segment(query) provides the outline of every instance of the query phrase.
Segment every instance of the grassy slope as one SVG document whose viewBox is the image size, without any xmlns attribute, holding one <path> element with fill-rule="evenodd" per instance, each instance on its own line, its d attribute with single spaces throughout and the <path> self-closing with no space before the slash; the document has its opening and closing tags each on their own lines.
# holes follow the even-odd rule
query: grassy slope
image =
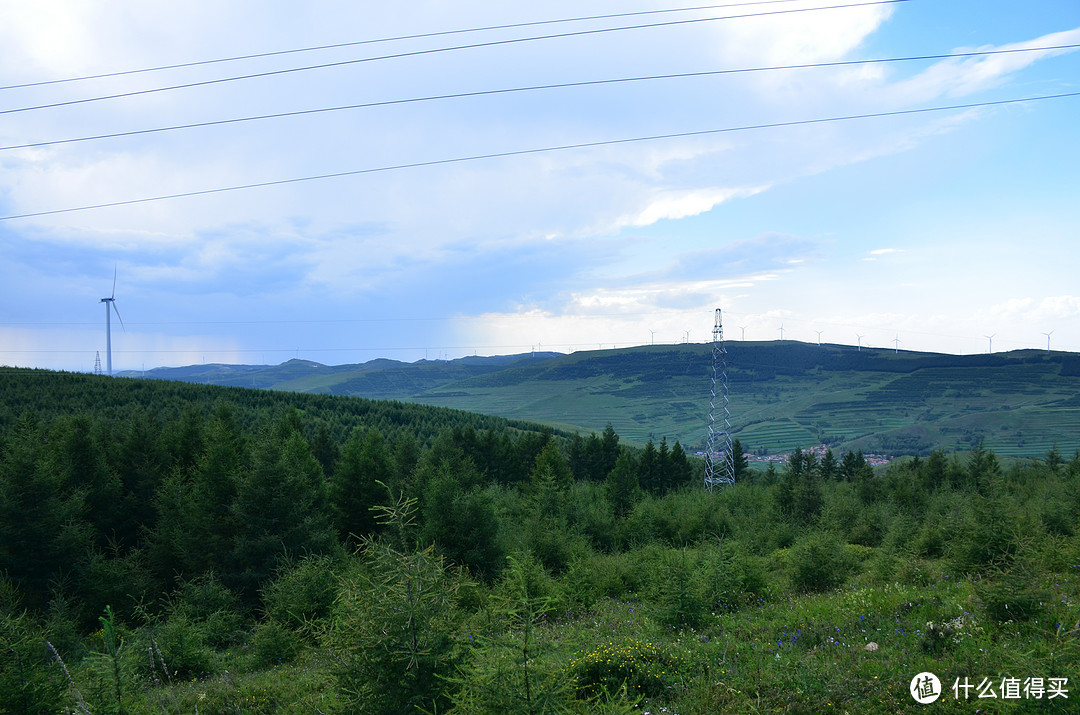
<svg viewBox="0 0 1080 715">
<path fill-rule="evenodd" d="M 830 439 L 839 447 L 904 454 L 935 447 L 966 448 L 981 438 L 999 454 L 1022 457 L 1042 456 L 1056 443 L 1067 455 L 1080 448 L 1080 400 L 1080 377 L 1061 374 L 1065 355 L 1026 351 L 990 356 L 955 356 L 866 350 L 861 352 L 839 346 L 812 346 L 796 343 L 732 343 L 727 347 L 732 432 L 749 448 L 780 452 Z M 619 351 L 577 353 L 554 361 L 441 386 L 407 399 L 475 411 L 600 429 L 609 421 L 624 438 L 635 441 L 666 435 L 689 446 L 700 446 L 709 402 L 710 346 L 656 346 Z"/>
<path fill-rule="evenodd" d="M 727 343 L 732 431 L 748 449 L 778 453 L 829 440 L 834 449 L 909 454 L 937 447 L 964 449 L 982 440 L 1004 457 L 1042 457 L 1055 444 L 1068 456 L 1080 447 L 1080 356 L 1058 352 L 1031 351 L 961 356 L 799 343 L 798 341 Z M 407 363 L 384 360 L 357 365 L 330 367 L 299 360 L 264 368 L 209 366 L 154 372 L 175 379 L 410 401 L 587 430 L 601 430 L 609 421 L 625 440 L 639 443 L 665 435 L 691 449 L 702 446 L 709 403 L 711 344 L 650 346 L 559 355 L 518 356 Z"/>
</svg>

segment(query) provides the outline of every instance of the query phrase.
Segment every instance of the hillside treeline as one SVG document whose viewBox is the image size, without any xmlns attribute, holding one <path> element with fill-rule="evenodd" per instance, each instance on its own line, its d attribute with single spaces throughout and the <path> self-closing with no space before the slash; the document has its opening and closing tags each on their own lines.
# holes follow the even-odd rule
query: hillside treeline
<svg viewBox="0 0 1080 715">
<path fill-rule="evenodd" d="M 709 495 L 700 488 L 701 464 L 665 440 L 629 451 L 612 429 L 582 437 L 460 412 L 392 403 L 60 375 L 34 374 L 38 391 L 10 385 L 24 376 L 5 376 L 1 390 L 26 399 L 6 401 L 0 431 L 0 713 L 207 712 L 625 712 L 650 701 L 686 712 L 744 712 L 752 701 L 783 710 L 809 694 L 872 713 L 867 697 L 879 697 L 886 712 L 902 706 L 869 673 L 919 672 L 918 661 L 1002 671 L 1024 667 L 1064 676 L 1076 669 L 1080 623 L 1075 626 L 1080 556 L 1080 460 L 1052 452 L 1043 460 L 1006 469 L 982 447 L 963 457 L 940 452 L 875 471 L 857 454 L 819 460 L 798 450 L 783 468 L 754 473 L 738 463 L 739 482 Z M 860 631 L 888 645 L 882 661 L 815 655 Z M 787 658 L 802 659 L 796 670 L 778 670 Z M 828 663 L 847 662 L 843 681 Z M 997 651 L 1024 659 L 999 662 Z"/>
</svg>

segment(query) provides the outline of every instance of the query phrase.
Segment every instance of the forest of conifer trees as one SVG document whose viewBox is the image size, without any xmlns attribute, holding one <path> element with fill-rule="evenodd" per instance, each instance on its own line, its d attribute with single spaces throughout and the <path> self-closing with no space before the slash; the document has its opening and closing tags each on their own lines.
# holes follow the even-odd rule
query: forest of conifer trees
<svg viewBox="0 0 1080 715">
<path fill-rule="evenodd" d="M 921 669 L 972 676 L 1075 678 L 1080 647 L 1080 458 L 1051 453 L 1042 460 L 1004 465 L 982 446 L 963 456 L 942 452 L 873 469 L 857 453 L 821 460 L 797 450 L 781 470 L 754 471 L 741 462 L 737 484 L 709 496 L 701 487 L 702 464 L 665 439 L 630 450 L 613 430 L 582 435 L 456 411 L 397 403 L 5 369 L 0 380 L 0 713 L 176 713 L 625 712 L 653 703 L 672 712 L 743 712 L 754 702 L 769 710 L 893 712 L 908 706 L 907 681 Z"/>
</svg>

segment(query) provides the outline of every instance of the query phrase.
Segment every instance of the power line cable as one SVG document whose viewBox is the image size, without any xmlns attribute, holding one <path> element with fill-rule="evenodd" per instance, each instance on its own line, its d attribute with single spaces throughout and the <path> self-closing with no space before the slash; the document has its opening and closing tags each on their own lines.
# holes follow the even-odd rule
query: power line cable
<svg viewBox="0 0 1080 715">
<path fill-rule="evenodd" d="M 655 10 L 617 13 L 495 25 L 406 35 L 265 52 L 167 65 L 50 80 L 38 81 L 0 87 L 0 91 L 131 75 L 269 57 L 400 41 L 488 31 L 630 17 L 721 9 L 732 7 L 752 6 L 796 2 L 801 0 L 753 0 L 755 1 Z"/>
<path fill-rule="evenodd" d="M 869 2 L 772 11 L 739 15 L 682 20 L 609 28 L 604 28 L 521 38 L 517 38 L 414 51 L 283 69 L 147 89 L 4 110 L 0 110 L 0 115 L 33 111 L 143 95 L 155 93 L 293 73 L 353 65 L 362 63 L 470 49 L 499 46 L 528 42 L 633 30 L 756 17 L 836 9 L 841 9 L 908 2 L 912 0 L 873 0 Z"/>
<path fill-rule="evenodd" d="M 1080 44 L 1063 45 L 913 56 L 800 64 L 704 71 L 569 82 L 454 93 L 421 97 L 381 101 L 209 121 L 56 140 L 52 140 L 0 147 L 0 151 L 51 146 L 172 131 L 309 115 L 323 113 L 414 103 L 545 90 L 661 80 L 692 78 L 733 74 L 849 66 L 856 65 L 965 58 L 1027 52 L 1064 50 L 1080 48 Z"/>
<path fill-rule="evenodd" d="M 88 205 L 2 216 L 0 221 L 4 221 L 152 202 L 273 186 L 401 170 L 562 151 L 679 138 L 693 137 L 762 129 L 809 125 L 835 122 L 997 106 L 1080 96 L 1080 91 L 1058 94 L 992 101 L 922 108 L 769 123 L 637 137 L 588 142 L 423 161 L 253 183 Z"/>
</svg>

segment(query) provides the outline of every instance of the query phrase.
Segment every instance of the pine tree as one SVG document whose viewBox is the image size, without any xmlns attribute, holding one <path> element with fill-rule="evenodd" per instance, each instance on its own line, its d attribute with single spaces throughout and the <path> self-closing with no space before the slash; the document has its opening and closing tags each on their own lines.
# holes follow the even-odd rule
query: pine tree
<svg viewBox="0 0 1080 715">
<path fill-rule="evenodd" d="M 533 469 L 530 475 L 530 482 L 535 485 L 542 478 L 550 479 L 556 488 L 562 490 L 568 489 L 573 483 L 573 475 L 556 442 L 552 438 L 536 458 Z"/>
<path fill-rule="evenodd" d="M 655 494 L 660 493 L 660 480 L 661 476 L 659 459 L 659 455 L 651 438 L 642 451 L 638 461 L 638 480 L 641 487 L 646 493 Z"/>
<path fill-rule="evenodd" d="M 374 532 L 377 527 L 372 507 L 384 502 L 387 493 L 385 486 L 397 486 L 396 468 L 379 429 L 370 429 L 363 435 L 358 429 L 346 444 L 330 482 L 330 499 L 334 525 L 342 542 L 361 538 Z"/>
<path fill-rule="evenodd" d="M 455 636 L 463 616 L 458 591 L 464 580 L 458 572 L 447 567 L 431 548 L 421 550 L 416 547 L 416 500 L 400 496 L 380 509 L 380 536 L 364 541 L 361 553 L 365 566 L 342 581 L 330 623 L 323 637 L 323 643 L 333 654 L 332 667 L 348 711 L 393 714 L 427 708 L 440 712 L 447 708 L 447 678 L 454 673 Z"/>
<path fill-rule="evenodd" d="M 619 443 L 619 437 L 609 422 L 605 428 L 600 439 L 600 463 L 596 472 L 599 476 L 596 478 L 603 478 L 613 469 L 620 454 Z"/>
<path fill-rule="evenodd" d="M 69 418 L 58 419 L 50 427 L 46 454 L 47 468 L 57 478 L 59 488 L 66 493 L 81 493 L 85 506 L 85 518 L 93 527 L 95 544 L 104 549 L 120 522 L 122 485 L 119 476 L 107 463 L 106 456 L 92 433 L 94 425 L 90 418 L 83 414 Z"/>
<path fill-rule="evenodd" d="M 822 478 L 827 481 L 835 480 L 839 474 L 839 465 L 831 449 L 827 447 L 820 464 L 820 470 Z"/>
<path fill-rule="evenodd" d="M 658 470 L 656 489 L 658 494 L 663 494 L 670 490 L 674 484 L 674 479 L 671 468 L 670 459 L 670 449 L 668 446 L 666 436 L 662 436 L 659 447 L 657 451 L 657 458 Z"/>
<path fill-rule="evenodd" d="M 945 486 L 947 482 L 947 473 L 948 461 L 945 453 L 943 449 L 938 448 L 932 451 L 930 455 L 921 466 L 920 472 L 924 488 L 931 490 L 936 490 Z"/>
<path fill-rule="evenodd" d="M 429 482 L 423 498 L 423 523 L 421 538 L 423 544 L 435 543 L 440 552 L 453 563 L 468 568 L 471 573 L 486 580 L 492 580 L 502 567 L 503 553 L 498 540 L 498 521 L 494 508 L 486 494 L 477 487 L 463 489 L 456 476 L 448 470 L 449 465 L 444 462 L 440 468 L 440 473 Z"/>
<path fill-rule="evenodd" d="M 971 451 L 968 461 L 968 483 L 978 493 L 985 495 L 990 493 L 992 480 L 999 475 L 1000 467 L 996 455 L 984 446 L 984 440 L 980 439 L 978 443 Z"/>
<path fill-rule="evenodd" d="M 275 441 L 272 434 L 265 436 L 256 447 L 252 468 L 247 478 L 239 484 L 232 511 L 236 519 L 237 533 L 232 553 L 231 580 L 246 597 L 253 598 L 284 558 L 289 555 L 329 553 L 336 542 L 328 516 L 326 489 L 321 466 L 312 454 L 306 439 L 298 431 L 291 431 L 283 445 Z"/>
<path fill-rule="evenodd" d="M 632 456 L 628 451 L 624 451 L 620 455 L 614 468 L 609 473 L 605 481 L 605 493 L 616 515 L 620 517 L 625 517 L 640 498 L 641 492 L 638 480 L 638 468 Z"/>
<path fill-rule="evenodd" d="M 125 433 L 121 439 L 114 464 L 121 482 L 122 502 L 115 538 L 124 549 L 133 548 L 145 538 L 145 530 L 155 522 L 154 494 L 167 470 L 168 457 L 159 440 L 161 427 L 150 414 L 139 414 L 127 422 Z"/>
<path fill-rule="evenodd" d="M 82 518 L 82 502 L 79 493 L 66 497 L 57 481 L 43 465 L 43 432 L 32 417 L 24 417 L 15 427 L 0 456 L 0 576 L 6 574 L 19 589 L 32 607 L 42 606 L 48 595 L 50 582 L 63 571 L 69 575 L 82 570 L 82 563 L 89 551 L 92 539 L 90 527 Z"/>
<path fill-rule="evenodd" d="M 690 484 L 693 477 L 693 468 L 680 442 L 677 439 L 671 450 L 669 461 L 670 478 L 668 488 L 673 489 L 684 487 Z"/>
<path fill-rule="evenodd" d="M 824 497 L 816 464 L 812 454 L 804 454 L 801 449 L 797 449 L 790 457 L 781 480 L 779 489 L 776 493 L 777 505 L 781 513 L 799 523 L 807 524 L 813 521 L 821 511 L 824 503 Z"/>
<path fill-rule="evenodd" d="M 395 467 L 396 484 L 401 485 L 407 484 L 411 480 L 413 471 L 419 460 L 420 448 L 416 438 L 411 432 L 402 432 L 393 441 L 393 457 L 392 461 Z"/>
<path fill-rule="evenodd" d="M 579 433 L 575 432 L 569 444 L 567 451 L 567 461 L 575 480 L 583 481 L 591 478 L 591 472 L 588 458 L 587 445 L 586 440 L 581 437 Z"/>
<path fill-rule="evenodd" d="M 329 480 L 332 476 L 334 468 L 340 456 L 340 450 L 330 435 L 330 431 L 325 422 L 320 422 L 314 434 L 310 440 L 311 447 L 313 454 L 319 462 L 323 469 L 325 477 Z"/>
</svg>

